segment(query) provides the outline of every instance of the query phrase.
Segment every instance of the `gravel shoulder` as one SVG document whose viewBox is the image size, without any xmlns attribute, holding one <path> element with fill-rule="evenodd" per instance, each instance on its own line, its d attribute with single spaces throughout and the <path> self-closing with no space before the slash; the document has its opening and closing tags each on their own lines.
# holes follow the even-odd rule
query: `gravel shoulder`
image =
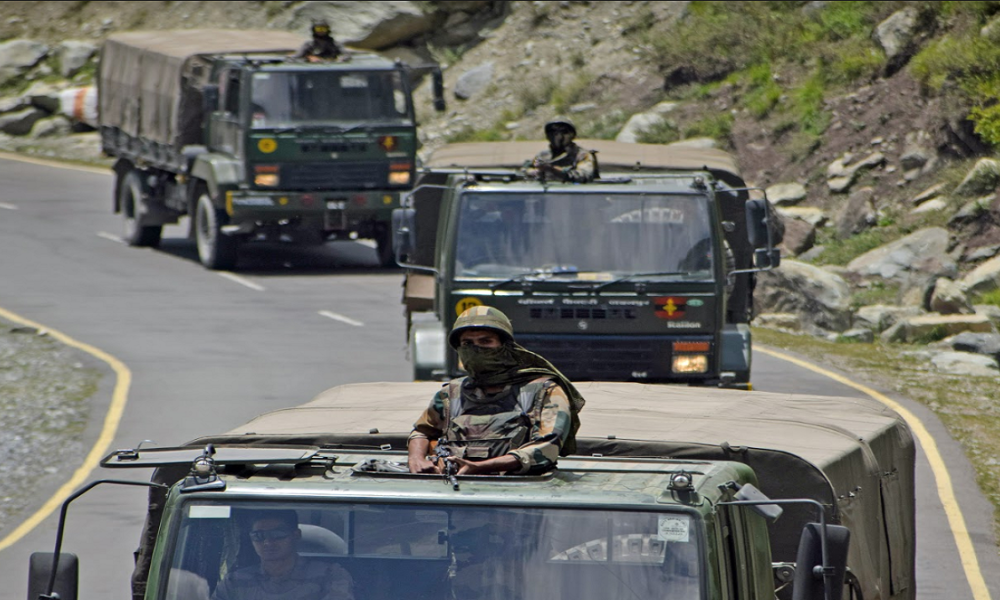
<svg viewBox="0 0 1000 600">
<path fill-rule="evenodd" d="M 39 330 L 0 319 L 0 421 L 3 425 L 0 431 L 0 531 L 6 530 L 25 516 L 27 511 L 39 502 L 38 494 L 65 481 L 67 472 L 75 470 L 88 449 L 88 439 L 93 435 L 91 418 L 104 375 L 100 362 L 81 351 L 66 346 Z"/>
</svg>

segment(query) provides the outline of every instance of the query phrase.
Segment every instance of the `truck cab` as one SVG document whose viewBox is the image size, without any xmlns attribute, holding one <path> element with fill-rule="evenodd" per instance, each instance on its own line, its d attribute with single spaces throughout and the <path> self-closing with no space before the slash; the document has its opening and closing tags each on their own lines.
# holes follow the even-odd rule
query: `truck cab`
<svg viewBox="0 0 1000 600">
<path fill-rule="evenodd" d="M 444 336 L 460 313 L 471 306 L 486 304 L 500 309 L 512 319 L 518 343 L 544 356 L 572 380 L 621 380 L 749 387 L 751 360 L 749 320 L 752 316 L 752 270 L 778 266 L 777 235 L 769 225 L 766 201 L 752 200 L 727 154 L 711 153 L 693 157 L 667 154 L 627 172 L 621 168 L 641 145 L 583 140 L 580 145 L 598 145 L 603 176 L 590 184 L 531 181 L 512 169 L 487 170 L 480 155 L 473 166 L 460 149 L 445 148 L 443 159 L 436 152 L 397 221 L 400 250 L 415 270 L 409 272 L 404 300 L 410 312 L 409 336 L 415 379 L 447 378 L 460 374 L 456 354 L 444 344 Z M 504 155 L 527 151 L 526 143 L 515 143 Z M 747 236 L 749 222 L 758 231 L 753 245 Z M 503 168 L 509 161 L 500 155 L 493 159 Z"/>
</svg>

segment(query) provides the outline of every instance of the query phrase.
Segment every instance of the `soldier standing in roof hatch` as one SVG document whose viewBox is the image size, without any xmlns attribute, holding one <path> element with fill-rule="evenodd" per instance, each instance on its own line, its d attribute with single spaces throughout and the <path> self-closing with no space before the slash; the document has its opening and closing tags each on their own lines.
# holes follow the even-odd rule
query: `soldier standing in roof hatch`
<svg viewBox="0 0 1000 600">
<path fill-rule="evenodd" d="M 545 124 L 544 130 L 549 143 L 549 148 L 538 153 L 526 171 L 528 177 L 543 179 L 552 179 L 565 182 L 583 183 L 592 181 L 597 175 L 597 164 L 593 151 L 584 150 L 574 142 L 577 131 L 572 122 L 565 118 L 558 117 Z"/>
<path fill-rule="evenodd" d="M 433 439 L 446 446 L 453 456 L 446 458 L 458 467 L 458 475 L 507 473 L 530 474 L 546 471 L 554 467 L 559 456 L 576 452 L 575 433 L 579 426 L 577 414 L 585 402 L 574 386 L 548 361 L 515 343 L 511 323 L 501 311 L 492 307 L 476 306 L 466 310 L 458 317 L 449 336 L 449 344 L 456 350 L 468 377 L 453 380 L 434 396 L 430 405 L 418 419 L 408 440 L 408 467 L 414 473 L 441 473 L 444 465 L 433 463 L 428 456 Z"/>
<path fill-rule="evenodd" d="M 313 22 L 312 27 L 312 39 L 306 42 L 302 47 L 294 56 L 297 58 L 303 58 L 312 62 L 322 59 L 330 60 L 335 59 L 340 55 L 342 51 L 330 34 L 330 25 L 324 20 L 318 20 Z"/>
</svg>

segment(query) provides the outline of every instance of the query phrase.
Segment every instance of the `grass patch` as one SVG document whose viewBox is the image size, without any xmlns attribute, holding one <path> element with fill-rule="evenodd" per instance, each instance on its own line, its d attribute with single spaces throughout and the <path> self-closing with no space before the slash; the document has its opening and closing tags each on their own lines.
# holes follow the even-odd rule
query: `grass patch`
<svg viewBox="0 0 1000 600">
<path fill-rule="evenodd" d="M 851 374 L 857 380 L 866 382 L 874 387 L 905 395 L 909 398 L 927 406 L 942 420 L 949 434 L 961 444 L 974 469 L 979 487 L 994 507 L 994 530 L 1000 530 L 1000 462 L 996 460 L 996 448 L 1000 443 L 1000 398 L 996 397 L 996 377 L 953 376 L 939 373 L 923 359 L 904 354 L 923 347 L 907 344 L 857 343 L 849 344 L 835 343 L 809 336 L 791 334 L 760 328 L 753 328 L 754 343 L 796 352 L 821 364 L 826 364 Z"/>
<path fill-rule="evenodd" d="M 641 131 L 637 137 L 638 143 L 657 144 L 668 144 L 679 140 L 681 136 L 677 127 L 670 119 L 664 119 L 663 121 L 645 130 Z"/>
<path fill-rule="evenodd" d="M 893 283 L 887 284 L 880 279 L 871 283 L 870 287 L 859 290 L 852 294 L 850 304 L 853 310 L 866 306 L 882 304 L 886 304 L 891 305 L 896 304 L 899 296 L 900 286 Z"/>
<path fill-rule="evenodd" d="M 974 301 L 975 304 L 981 304 L 992 305 L 1000 307 L 1000 289 L 997 289 L 977 295 Z"/>
<path fill-rule="evenodd" d="M 688 125 L 684 130 L 684 138 L 701 137 L 708 137 L 718 140 L 728 142 L 731 134 L 734 118 L 732 114 L 728 112 L 721 112 L 719 113 L 712 113 Z"/>
<path fill-rule="evenodd" d="M 591 86 L 594 80 L 593 76 L 586 72 L 580 72 L 575 75 L 571 81 L 564 85 L 560 85 L 551 91 L 549 97 L 549 101 L 558 113 L 566 113 L 571 105 L 575 104 L 580 101 Z"/>
<path fill-rule="evenodd" d="M 596 139 L 614 139 L 629 117 L 621 109 L 614 109 L 593 119 L 589 119 L 581 124 L 580 133 L 580 137 Z"/>
<path fill-rule="evenodd" d="M 891 228 L 881 228 L 875 227 L 844 239 L 840 239 L 825 231 L 820 231 L 820 237 L 825 239 L 817 240 L 817 245 L 824 245 L 824 251 L 818 259 L 819 264 L 845 265 L 855 258 L 867 252 L 883 245 L 893 240 L 896 236 L 892 235 Z"/>
<path fill-rule="evenodd" d="M 745 105 L 753 116 L 760 119 L 768 115 L 777 104 L 782 94 L 782 90 L 775 81 L 770 64 L 761 64 L 750 68 L 747 73 L 749 89 L 743 100 Z"/>
</svg>

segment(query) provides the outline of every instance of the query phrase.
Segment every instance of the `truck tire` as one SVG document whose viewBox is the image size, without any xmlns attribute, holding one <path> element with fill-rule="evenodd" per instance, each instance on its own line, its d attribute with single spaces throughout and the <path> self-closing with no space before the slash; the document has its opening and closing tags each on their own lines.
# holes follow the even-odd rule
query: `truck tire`
<svg viewBox="0 0 1000 600">
<path fill-rule="evenodd" d="M 198 254 L 200 261 L 206 268 L 214 270 L 230 270 L 236 265 L 239 242 L 238 238 L 226 235 L 222 232 L 221 227 L 227 222 L 227 215 L 222 211 L 216 209 L 207 191 L 201 189 L 194 212 L 194 230 Z"/>
<path fill-rule="evenodd" d="M 118 186 L 119 192 L 119 209 L 123 219 L 123 239 L 129 246 L 146 247 L 155 247 L 159 245 L 162 233 L 162 225 L 143 225 L 142 216 L 145 211 L 143 185 L 139 171 L 132 170 L 127 173 Z"/>
<path fill-rule="evenodd" d="M 392 239 L 391 232 L 388 226 L 384 224 L 380 224 L 375 227 L 374 239 L 375 237 L 377 255 L 380 266 L 388 268 L 392 268 L 398 266 L 392 244 Z"/>
</svg>

